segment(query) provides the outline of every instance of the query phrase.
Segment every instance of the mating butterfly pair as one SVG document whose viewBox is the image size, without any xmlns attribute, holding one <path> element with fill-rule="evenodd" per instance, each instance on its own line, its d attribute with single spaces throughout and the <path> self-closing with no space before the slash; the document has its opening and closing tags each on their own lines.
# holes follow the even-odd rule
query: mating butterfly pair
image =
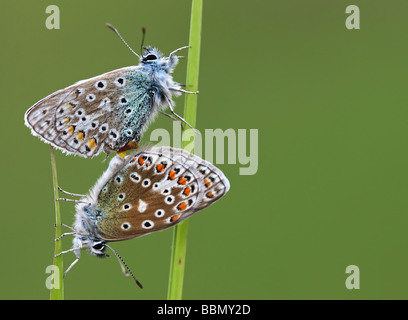
<svg viewBox="0 0 408 320">
<path fill-rule="evenodd" d="M 73 194 L 60 190 L 73 196 L 80 196 L 81 200 L 76 200 L 76 221 L 72 231 L 61 236 L 74 235 L 73 248 L 59 253 L 75 252 L 76 260 L 67 268 L 66 273 L 79 261 L 81 248 L 87 248 L 90 253 L 99 257 L 106 257 L 105 249 L 109 248 L 119 260 L 125 273 L 129 273 L 141 288 L 141 285 L 115 250 L 110 247 L 107 242 L 124 240 L 137 237 L 173 226 L 218 200 L 229 190 L 229 182 L 223 173 L 210 163 L 186 151 L 169 147 L 154 147 L 140 150 L 124 158 L 118 155 L 112 159 L 107 170 L 101 177 L 88 195 Z M 87 80 L 80 81 L 73 85 L 52 94 L 38 102 L 25 113 L 25 124 L 32 130 L 32 134 L 64 152 L 90 158 L 102 152 L 108 154 L 113 151 L 121 153 L 137 144 L 146 128 L 159 112 L 176 119 L 172 116 L 161 111 L 168 106 L 175 117 L 190 125 L 174 112 L 172 97 L 183 93 L 196 93 L 181 89 L 179 84 L 173 81 L 171 74 L 178 62 L 176 52 L 187 47 L 178 48 L 165 58 L 156 48 L 146 47 L 144 55 L 140 56 L 131 51 L 140 58 L 140 65 L 115 70 Z M 124 41 L 116 29 L 109 25 L 120 38 Z"/>
</svg>

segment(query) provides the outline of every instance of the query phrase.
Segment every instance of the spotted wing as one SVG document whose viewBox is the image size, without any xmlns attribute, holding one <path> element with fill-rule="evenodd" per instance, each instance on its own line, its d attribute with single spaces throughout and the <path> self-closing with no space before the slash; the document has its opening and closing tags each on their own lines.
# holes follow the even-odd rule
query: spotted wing
<svg viewBox="0 0 408 320">
<path fill-rule="evenodd" d="M 223 196 L 229 189 L 229 183 L 226 177 L 218 168 L 198 157 L 185 151 L 168 147 L 158 147 L 140 151 L 126 158 L 123 164 L 99 190 L 92 190 L 97 197 L 97 212 L 101 212 L 96 224 L 98 236 L 102 239 L 110 241 L 121 240 L 137 237 L 156 231 L 168 228 L 184 220 L 193 214 L 209 206 Z"/>
<path fill-rule="evenodd" d="M 153 98 L 152 83 L 151 77 L 137 66 L 123 68 L 89 79 L 78 82 L 71 86 L 56 92 L 38 102 L 27 111 L 25 117 L 25 123 L 32 130 L 32 134 L 38 136 L 46 142 L 70 154 L 74 154 L 89 158 L 97 155 L 103 151 L 107 153 L 114 150 L 118 150 L 125 146 L 134 139 L 138 141 L 152 115 Z"/>
</svg>

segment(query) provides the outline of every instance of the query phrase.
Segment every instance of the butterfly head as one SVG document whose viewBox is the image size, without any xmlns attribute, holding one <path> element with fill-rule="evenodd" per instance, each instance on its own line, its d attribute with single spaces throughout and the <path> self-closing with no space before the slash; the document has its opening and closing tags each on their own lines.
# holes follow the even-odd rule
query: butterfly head
<svg viewBox="0 0 408 320">
<path fill-rule="evenodd" d="M 101 212 L 94 204 L 88 203 L 87 205 L 86 200 L 82 202 L 77 204 L 76 209 L 77 211 L 75 227 L 77 234 L 73 242 L 74 248 L 78 249 L 78 252 L 82 248 L 87 248 L 89 253 L 97 257 L 103 258 L 110 256 L 103 252 L 106 248 L 106 241 L 101 239 L 98 235 L 96 231 L 96 224 L 95 220 Z"/>
<path fill-rule="evenodd" d="M 80 249 L 86 247 L 89 253 L 97 257 L 102 258 L 109 257 L 109 255 L 104 252 L 106 248 L 106 241 L 99 239 L 94 239 L 89 236 L 77 234 L 73 241 L 73 245 L 74 251 L 77 257 L 79 258 L 80 256 Z"/>
<path fill-rule="evenodd" d="M 141 57 L 141 62 L 146 64 L 157 63 L 163 56 L 163 54 L 155 48 L 149 46 L 144 48 L 145 49 L 144 53 Z"/>
<path fill-rule="evenodd" d="M 88 248 L 89 253 L 95 256 L 100 258 L 109 257 L 109 255 L 103 252 L 106 248 L 106 242 L 101 240 L 93 240 L 90 244 Z"/>
<path fill-rule="evenodd" d="M 164 71 L 167 73 L 172 73 L 178 62 L 178 57 L 174 55 L 170 55 L 169 57 L 164 57 L 162 53 L 157 49 L 151 46 L 143 48 L 145 49 L 144 54 L 140 57 L 140 61 L 142 65 L 147 66 L 157 71 Z"/>
</svg>

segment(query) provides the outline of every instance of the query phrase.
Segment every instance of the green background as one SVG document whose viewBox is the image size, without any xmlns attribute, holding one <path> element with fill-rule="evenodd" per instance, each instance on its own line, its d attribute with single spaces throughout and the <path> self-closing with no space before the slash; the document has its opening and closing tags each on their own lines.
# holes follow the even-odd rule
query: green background
<svg viewBox="0 0 408 320">
<path fill-rule="evenodd" d="M 200 71 L 197 128 L 202 131 L 207 128 L 259 129 L 258 171 L 255 175 L 239 176 L 240 164 L 217 164 L 231 181 L 231 192 L 216 204 L 191 218 L 189 224 L 184 299 L 406 299 L 408 282 L 407 225 L 407 69 L 408 46 L 406 40 L 408 3 L 404 1 L 326 1 L 204 0 L 202 45 Z M 147 28 L 146 44 L 156 46 L 166 54 L 188 43 L 190 1 L 2 1 L 0 25 L 1 103 L 0 127 L 2 140 L 1 191 L 1 236 L 0 299 L 48 299 L 45 268 L 51 264 L 54 246 L 54 213 L 49 147 L 31 134 L 22 121 L 25 111 L 38 100 L 77 81 L 139 62 L 104 24 L 108 22 L 116 26 L 132 47 L 139 53 L 142 25 Z M 145 287 L 142 291 L 129 279 L 123 276 L 115 258 L 97 259 L 83 252 L 81 260 L 65 279 L 65 299 L 166 299 L 172 230 L 166 230 L 145 237 L 112 244 Z M 104 155 L 89 160 L 56 152 L 59 183 L 65 190 L 85 194 L 109 164 Z M 345 7 L 351 4 L 359 5 L 361 15 L 361 30 L 347 30 Z M 61 30 L 47 30 L 45 8 L 51 4 L 60 6 Z M 361 290 L 348 290 L 345 285 L 347 265 L 356 265 L 360 268 Z M 73 222 L 75 210 L 72 203 L 61 203 L 62 217 L 66 225 Z M 143 138 L 148 143 L 151 129 L 172 127 L 171 120 L 160 115 Z M 183 59 L 173 75 L 179 83 L 185 82 L 186 63 Z M 176 99 L 178 114 L 183 112 L 184 96 Z M 64 257 L 65 268 L 75 259 L 72 253 Z M 69 249 L 72 241 L 66 238 L 63 247 Z"/>
</svg>

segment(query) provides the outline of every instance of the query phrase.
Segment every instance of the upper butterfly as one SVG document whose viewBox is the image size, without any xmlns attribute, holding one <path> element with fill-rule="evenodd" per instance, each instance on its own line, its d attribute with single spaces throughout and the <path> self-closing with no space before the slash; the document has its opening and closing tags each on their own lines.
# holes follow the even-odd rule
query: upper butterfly
<svg viewBox="0 0 408 320">
<path fill-rule="evenodd" d="M 156 48 L 146 47 L 144 53 L 141 57 L 129 47 L 114 27 L 106 25 L 113 30 L 133 53 L 138 56 L 140 61 L 139 65 L 121 68 L 89 79 L 80 81 L 64 89 L 58 91 L 42 99 L 32 106 L 25 114 L 25 123 L 31 130 L 32 134 L 39 137 L 47 143 L 69 154 L 79 155 L 88 158 L 94 157 L 103 151 L 108 154 L 112 151 L 120 152 L 139 142 L 143 133 L 159 112 L 174 118 L 170 115 L 161 111 L 169 106 L 171 112 L 179 119 L 191 126 L 182 118 L 174 112 L 172 96 L 178 96 L 182 93 L 199 93 L 183 90 L 178 83 L 173 80 L 171 74 L 178 63 L 179 57 L 174 54 L 188 46 L 180 48 L 172 52 L 168 57 L 164 57 Z"/>
</svg>

